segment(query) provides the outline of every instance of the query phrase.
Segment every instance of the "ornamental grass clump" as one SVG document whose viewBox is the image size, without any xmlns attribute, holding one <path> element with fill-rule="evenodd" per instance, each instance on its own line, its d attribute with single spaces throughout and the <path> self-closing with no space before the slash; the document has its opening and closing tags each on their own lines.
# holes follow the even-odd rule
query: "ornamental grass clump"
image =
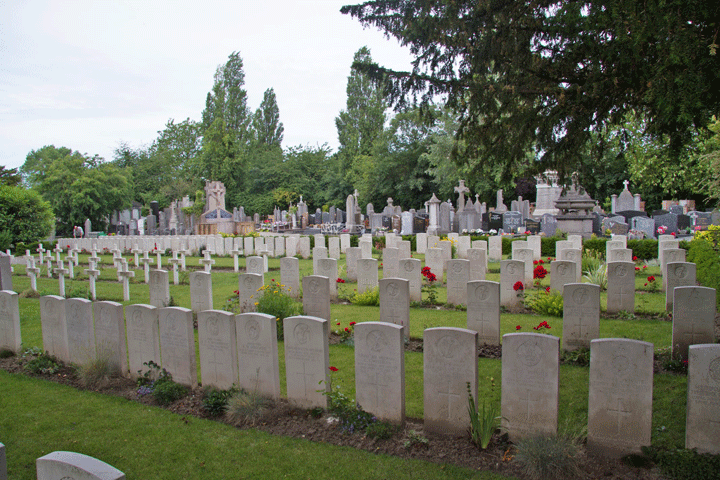
<svg viewBox="0 0 720 480">
<path fill-rule="evenodd" d="M 482 450 L 486 449 L 491 441 L 493 435 L 500 425 L 501 416 L 500 418 L 497 405 L 491 403 L 488 405 L 484 399 L 480 410 L 473 399 L 470 382 L 467 382 L 468 402 L 468 413 L 471 421 L 469 431 L 472 442 Z M 491 376 L 492 387 L 494 387 L 494 380 Z"/>
<path fill-rule="evenodd" d="M 589 283 L 597 285 L 600 287 L 601 291 L 607 289 L 607 270 L 605 264 L 600 264 L 594 269 L 590 269 L 585 271 L 584 277 Z"/>
<path fill-rule="evenodd" d="M 513 460 L 521 466 L 524 476 L 533 480 L 558 479 L 565 479 L 578 478 L 580 471 L 577 440 L 557 435 L 541 435 L 522 439 L 516 445 L 517 452 Z"/>
<path fill-rule="evenodd" d="M 259 420 L 272 405 L 272 400 L 255 391 L 247 391 L 242 389 L 235 392 L 228 398 L 225 410 L 225 418 L 227 422 L 234 426 L 253 425 Z"/>
<path fill-rule="evenodd" d="M 108 384 L 109 380 L 120 372 L 118 366 L 111 361 L 110 352 L 106 349 L 100 349 L 95 357 L 79 367 L 78 374 L 82 384 L 87 388 L 95 389 Z"/>
</svg>

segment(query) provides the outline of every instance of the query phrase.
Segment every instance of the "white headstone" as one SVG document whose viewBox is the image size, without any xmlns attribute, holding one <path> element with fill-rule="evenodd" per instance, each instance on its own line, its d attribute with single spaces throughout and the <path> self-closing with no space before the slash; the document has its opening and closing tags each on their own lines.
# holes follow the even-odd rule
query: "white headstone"
<svg viewBox="0 0 720 480">
<path fill-rule="evenodd" d="M 191 305 L 194 312 L 198 313 L 204 310 L 210 310 L 213 308 L 212 287 L 212 278 L 210 273 L 196 271 L 189 274 L 190 289 L 191 297 Z"/>
<path fill-rule="evenodd" d="M 239 298 L 239 306 L 242 313 L 251 312 L 255 312 L 257 309 L 256 305 L 263 293 L 264 278 L 263 275 L 253 273 L 239 274 L 238 286 Z"/>
<path fill-rule="evenodd" d="M 403 327 L 403 334 L 405 338 L 409 338 L 409 330 L 410 282 L 407 280 L 399 278 L 384 278 L 379 281 L 380 297 L 380 318 L 381 322 L 388 322 Z"/>
<path fill-rule="evenodd" d="M 422 299 L 422 276 L 421 274 L 422 266 L 421 260 L 409 258 L 400 260 L 399 262 L 398 277 L 409 281 L 410 302 L 420 302 Z"/>
<path fill-rule="evenodd" d="M 20 322 L 18 294 L 12 291 L 6 290 L 0 291 L 0 351 L 7 350 L 17 353 L 21 351 L 21 339 Z"/>
<path fill-rule="evenodd" d="M 197 365 L 195 349 L 195 340 L 192 310 L 178 307 L 159 308 L 159 332 L 162 366 L 172 375 L 173 381 L 184 385 L 193 386 L 197 385 Z"/>
<path fill-rule="evenodd" d="M 237 374 L 238 364 L 235 317 L 232 313 L 218 310 L 206 310 L 198 313 L 198 338 L 200 363 L 203 386 L 213 386 L 219 389 L 227 389 L 237 383 Z"/>
<path fill-rule="evenodd" d="M 673 325 L 672 344 L 674 356 L 678 355 L 683 359 L 687 359 L 688 346 L 696 344 L 712 343 L 716 341 L 714 322 L 716 311 L 716 293 L 715 289 L 704 287 L 688 286 L 674 288 Z"/>
<path fill-rule="evenodd" d="M 275 316 L 259 313 L 246 313 L 235 316 L 236 328 L 238 364 L 238 386 L 248 391 L 257 392 L 267 397 L 280 398 L 279 367 L 278 356 L 277 333 L 278 324 Z"/>
<path fill-rule="evenodd" d="M 720 345 L 714 344 L 705 344 L 689 346 L 688 365 L 687 396 L 686 439 L 685 449 L 696 449 L 700 453 L 708 453 L 712 455 L 720 455 L 720 437 L 718 433 L 720 429 Z"/>
<path fill-rule="evenodd" d="M 480 280 L 478 281 L 470 281 L 467 285 L 467 329 L 478 332 L 478 345 L 500 345 L 500 284 L 496 282 Z"/>
<path fill-rule="evenodd" d="M 303 294 L 303 310 L 306 315 L 323 319 L 330 321 L 330 281 L 327 277 L 319 276 L 305 276 L 302 278 Z"/>
<path fill-rule="evenodd" d="M 403 328 L 399 325 L 380 322 L 363 322 L 355 325 L 355 369 L 356 401 L 359 406 L 379 419 L 395 423 L 403 423 L 405 419 L 405 381 Z"/>
<path fill-rule="evenodd" d="M 95 339 L 92 306 L 92 302 L 86 299 L 78 298 L 66 299 L 65 306 L 69 358 L 70 362 L 79 365 L 84 365 L 96 358 Z"/>
<path fill-rule="evenodd" d="M 100 301 L 93 304 L 95 323 L 94 327 L 95 333 L 95 345 L 98 356 L 105 356 L 114 370 L 123 376 L 128 376 L 127 351 L 125 321 L 122 304 L 116 302 L 106 301 Z"/>
<path fill-rule="evenodd" d="M 328 344 L 329 324 L 327 320 L 319 318 L 306 316 L 287 317 L 284 321 L 284 340 L 286 371 L 287 397 L 290 402 L 302 408 L 327 407 L 327 397 L 322 393 L 329 391 L 329 348 Z M 308 277 L 303 277 L 303 285 Z"/>
<path fill-rule="evenodd" d="M 563 350 L 569 351 L 581 348 L 589 348 L 591 340 L 599 337 L 600 289 L 598 285 L 569 283 L 564 285 L 563 296 Z"/>
<path fill-rule="evenodd" d="M 129 360 L 129 371 L 132 378 L 136 378 L 149 369 L 143 364 L 151 361 L 161 366 L 159 335 L 158 309 L 150 305 L 137 304 L 126 306 L 127 338 L 127 345 Z"/>
<path fill-rule="evenodd" d="M 68 343 L 65 310 L 65 299 L 61 297 L 52 295 L 40 297 L 40 308 L 43 346 L 43 350 L 63 361 L 69 361 Z"/>
<path fill-rule="evenodd" d="M 95 458 L 79 453 L 63 451 L 56 451 L 39 458 L 36 461 L 37 480 L 126 480 L 125 474 L 112 466 Z"/>
</svg>

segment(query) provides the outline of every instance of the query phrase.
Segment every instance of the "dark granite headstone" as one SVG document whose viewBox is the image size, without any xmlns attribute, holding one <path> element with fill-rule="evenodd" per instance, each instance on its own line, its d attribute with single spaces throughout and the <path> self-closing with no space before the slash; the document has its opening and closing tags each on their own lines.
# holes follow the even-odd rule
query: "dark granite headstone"
<svg viewBox="0 0 720 480">
<path fill-rule="evenodd" d="M 525 219 L 525 227 L 527 232 L 528 230 L 531 234 L 535 235 L 540 233 L 541 229 L 541 222 L 529 219 Z"/>
<path fill-rule="evenodd" d="M 677 227 L 679 231 L 683 230 L 687 228 L 691 227 L 692 224 L 691 217 L 687 215 L 683 214 L 679 214 L 678 216 L 677 214 Z"/>
<path fill-rule="evenodd" d="M 159 216 L 159 202 L 157 201 L 151 201 L 150 204 L 150 208 L 152 215 L 154 215 L 157 219 Z"/>
<path fill-rule="evenodd" d="M 647 217 L 647 215 L 644 211 L 626 210 L 627 211 L 618 212 L 617 211 L 615 215 L 621 216 L 625 218 L 625 223 L 631 224 L 630 223 L 630 222 L 632 218 L 640 216 Z"/>
<path fill-rule="evenodd" d="M 634 217 L 631 221 L 631 228 L 644 233 L 646 238 L 655 238 L 655 223 L 653 219 L 646 217 Z"/>
<path fill-rule="evenodd" d="M 480 228 L 484 231 L 488 231 L 490 228 L 490 222 L 489 217 L 490 219 L 490 214 L 488 213 L 482 213 L 481 218 L 481 226 Z"/>
<path fill-rule="evenodd" d="M 315 219 L 315 214 L 308 214 L 308 225 L 312 225 L 316 224 Z"/>
<path fill-rule="evenodd" d="M 391 217 L 383 216 L 382 217 L 382 227 L 388 229 L 389 231 L 392 227 L 392 221 Z"/>
<path fill-rule="evenodd" d="M 604 235 L 602 224 L 604 218 L 607 218 L 602 214 L 597 212 L 593 212 L 593 234 L 600 236 Z"/>
<path fill-rule="evenodd" d="M 659 227 L 664 226 L 668 228 L 665 234 L 670 234 L 678 232 L 678 216 L 670 213 L 665 214 L 657 215 L 652 216 L 655 222 L 655 228 L 656 232 Z"/>
<path fill-rule="evenodd" d="M 499 230 L 503 228 L 503 214 L 501 213 L 491 212 L 489 215 L 489 229 L 493 230 Z"/>
<path fill-rule="evenodd" d="M 332 223 L 331 220 L 332 216 L 331 216 L 330 212 L 323 212 L 322 215 L 322 223 L 325 224 Z"/>
<path fill-rule="evenodd" d="M 510 211 L 503 214 L 503 228 L 502 226 L 504 232 L 510 232 L 517 233 L 517 229 L 522 226 L 523 219 L 521 212 L 514 211 Z"/>
<path fill-rule="evenodd" d="M 413 217 L 413 229 L 414 233 L 425 233 L 427 228 L 426 225 L 426 219 L 421 216 L 417 215 Z"/>
<path fill-rule="evenodd" d="M 685 213 L 684 211 L 684 207 L 680 205 L 673 205 L 669 207 L 669 213 L 672 213 L 677 215 L 681 215 Z"/>
<path fill-rule="evenodd" d="M 617 222 L 613 222 L 611 226 L 610 225 L 611 232 L 612 234 L 617 235 L 627 235 L 627 234 L 629 230 L 629 225 L 625 223 Z"/>
<path fill-rule="evenodd" d="M 541 231 L 545 236 L 550 237 L 554 236 L 557 230 L 557 220 L 555 216 L 551 214 L 544 214 L 541 219 Z"/>
</svg>

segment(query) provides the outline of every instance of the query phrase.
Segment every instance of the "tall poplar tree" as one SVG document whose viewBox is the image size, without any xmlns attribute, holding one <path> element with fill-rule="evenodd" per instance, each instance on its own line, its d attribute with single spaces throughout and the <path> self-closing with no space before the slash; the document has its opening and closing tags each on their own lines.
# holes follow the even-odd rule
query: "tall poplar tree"
<svg viewBox="0 0 720 480">
<path fill-rule="evenodd" d="M 283 139 L 284 126 L 279 120 L 279 108 L 277 104 L 276 96 L 273 88 L 269 88 L 264 93 L 263 100 L 253 117 L 253 129 L 257 140 L 259 144 L 263 145 L 280 147 Z"/>
</svg>

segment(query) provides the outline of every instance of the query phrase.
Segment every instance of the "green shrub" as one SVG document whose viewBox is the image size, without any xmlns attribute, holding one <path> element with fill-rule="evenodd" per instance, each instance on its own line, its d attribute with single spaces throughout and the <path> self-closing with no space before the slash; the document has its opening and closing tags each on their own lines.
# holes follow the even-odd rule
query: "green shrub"
<svg viewBox="0 0 720 480">
<path fill-rule="evenodd" d="M 11 232 L 9 230 L 0 231 L 0 251 L 4 252 L 11 248 L 12 240 L 13 240 Z M 17 248 L 16 253 L 17 255 Z"/>
<path fill-rule="evenodd" d="M 383 440 L 391 438 L 394 434 L 397 429 L 395 426 L 388 422 L 382 421 L 378 421 L 373 423 L 369 423 L 365 430 L 365 434 L 370 438 Z"/>
<path fill-rule="evenodd" d="M 553 236 L 554 237 L 541 237 L 541 257 L 550 257 L 555 258 L 556 252 L 556 243 L 559 239 Z"/>
<path fill-rule="evenodd" d="M 503 236 L 501 240 L 502 248 L 502 254 L 505 255 L 511 255 L 512 251 L 512 240 L 506 236 Z"/>
<path fill-rule="evenodd" d="M 249 425 L 254 425 L 262 416 L 272 404 L 271 400 L 255 391 L 249 392 L 242 389 L 233 393 L 228 399 L 225 413 L 225 417 L 228 423 L 236 426 Z"/>
<path fill-rule="evenodd" d="M 256 306 L 256 311 L 260 313 L 264 313 L 275 317 L 277 321 L 277 335 L 279 340 L 283 340 L 283 323 L 285 318 L 302 314 L 302 304 L 285 293 L 283 285 L 273 279 L 269 285 L 264 285 L 261 290 Z M 238 305 L 231 302 L 228 309 L 232 312 L 234 307 L 236 312 Z M 237 298 L 237 295 L 231 298 Z"/>
<path fill-rule="evenodd" d="M 558 317 L 563 317 L 563 297 L 561 292 L 554 290 L 550 291 L 544 290 L 540 291 L 536 290 L 534 291 L 527 291 L 524 298 L 524 302 L 526 307 L 531 309 L 537 313 L 543 315 L 548 315 Z"/>
<path fill-rule="evenodd" d="M 666 450 L 655 447 L 642 447 L 643 453 L 649 457 L 653 462 L 657 464 L 663 475 L 676 480 L 714 480 L 718 478 L 718 472 L 720 472 L 720 455 L 702 454 L 698 453 L 694 450 L 682 449 L 670 450 Z"/>
<path fill-rule="evenodd" d="M 696 280 L 703 286 L 716 289 L 716 291 L 720 291 L 720 253 L 714 249 L 711 242 L 700 239 L 691 241 L 686 261 L 696 263 Z M 716 295 L 716 302 L 720 308 L 720 295 Z"/>
<path fill-rule="evenodd" d="M 213 388 L 206 390 L 202 403 L 203 409 L 212 417 L 216 417 L 225 413 L 230 396 L 237 392 L 237 389 L 233 388 L 226 390 L 221 390 Z"/>
<path fill-rule="evenodd" d="M 168 405 L 184 397 L 187 393 L 187 389 L 188 388 L 173 381 L 169 373 L 168 375 L 157 380 L 154 385 L 153 396 L 160 405 Z"/>
<path fill-rule="evenodd" d="M 352 304 L 363 306 L 379 306 L 379 287 L 374 287 L 374 288 L 365 290 L 363 293 L 356 293 L 350 296 L 350 300 Z"/>
<path fill-rule="evenodd" d="M 33 357 L 25 364 L 24 368 L 28 371 L 34 374 L 55 374 L 61 369 L 61 362 L 55 357 L 47 353 L 41 351 L 36 347 L 26 351 L 23 356 L 26 357 L 28 356 Z"/>
<path fill-rule="evenodd" d="M 590 360 L 590 352 L 589 348 L 582 347 L 571 351 L 561 351 L 561 361 L 565 363 L 578 365 L 579 366 L 589 366 Z"/>
<path fill-rule="evenodd" d="M 603 237 L 599 238 L 598 237 L 594 237 L 589 239 L 585 239 L 582 246 L 585 254 L 592 251 L 599 255 L 601 259 L 605 257 L 607 239 Z"/>
<path fill-rule="evenodd" d="M 417 250 L 417 240 L 416 235 L 406 235 L 402 236 L 402 241 L 410 241 L 411 252 L 416 252 Z"/>
<path fill-rule="evenodd" d="M 521 467 L 523 473 L 526 477 L 534 480 L 568 478 L 577 478 L 580 473 L 578 454 L 578 447 L 576 441 L 563 436 L 553 435 L 551 436 L 537 436 L 524 438 L 516 444 L 517 453 L 514 459 Z"/>
<path fill-rule="evenodd" d="M 585 249 L 582 256 L 581 263 L 581 271 L 584 272 L 591 270 L 595 270 L 604 263 L 604 254 L 600 254 L 595 250 L 589 250 Z"/>
<path fill-rule="evenodd" d="M 627 247 L 633 251 L 633 256 L 636 256 L 640 260 L 650 260 L 658 257 L 658 241 L 651 239 L 645 239 L 641 240 L 627 240 Z"/>
</svg>

